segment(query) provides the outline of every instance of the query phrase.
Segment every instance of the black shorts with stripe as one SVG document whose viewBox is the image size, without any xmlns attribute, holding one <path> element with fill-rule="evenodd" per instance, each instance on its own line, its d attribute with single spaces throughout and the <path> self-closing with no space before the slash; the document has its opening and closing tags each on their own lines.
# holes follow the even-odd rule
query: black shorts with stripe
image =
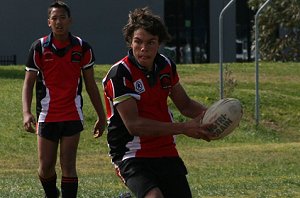
<svg viewBox="0 0 300 198">
<path fill-rule="evenodd" d="M 192 197 L 189 185 L 186 176 L 187 170 L 181 158 L 179 157 L 166 157 L 162 158 L 131 158 L 123 161 L 117 164 L 116 170 L 118 175 L 127 186 L 137 198 L 141 198 L 145 196 L 152 188 L 158 187 L 166 198 L 190 198 Z"/>
<path fill-rule="evenodd" d="M 67 136 L 71 136 L 81 132 L 82 130 L 83 132 L 83 124 L 81 120 L 77 120 L 73 121 L 53 122 L 39 122 L 38 124 L 37 131 L 38 135 L 42 137 L 52 141 L 57 142 L 61 139 L 61 137 Z"/>
</svg>

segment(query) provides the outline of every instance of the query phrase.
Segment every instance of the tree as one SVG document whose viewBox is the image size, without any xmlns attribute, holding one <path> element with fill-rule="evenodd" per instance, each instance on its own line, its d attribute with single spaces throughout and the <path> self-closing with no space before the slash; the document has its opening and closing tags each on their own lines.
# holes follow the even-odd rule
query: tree
<svg viewBox="0 0 300 198">
<path fill-rule="evenodd" d="M 259 17 L 259 34 L 260 57 L 262 60 L 277 61 L 300 61 L 300 0 L 272 0 L 268 5 L 262 12 Z M 257 11 L 259 8 L 266 0 L 249 0 L 248 3 L 251 10 Z M 253 30 L 253 39 L 254 37 L 254 28 Z"/>
</svg>

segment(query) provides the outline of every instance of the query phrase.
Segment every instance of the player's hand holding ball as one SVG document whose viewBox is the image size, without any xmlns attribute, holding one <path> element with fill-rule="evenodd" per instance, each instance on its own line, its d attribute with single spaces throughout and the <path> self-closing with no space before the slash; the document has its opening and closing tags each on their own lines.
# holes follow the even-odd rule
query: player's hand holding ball
<svg viewBox="0 0 300 198">
<path fill-rule="evenodd" d="M 186 123 L 187 127 L 185 127 L 185 135 L 197 139 L 202 139 L 209 142 L 211 140 L 215 138 L 215 134 L 212 133 L 208 130 L 211 125 L 211 123 L 201 124 L 202 122 L 203 116 L 205 112 L 202 112 L 204 113 L 191 120 Z"/>
<path fill-rule="evenodd" d="M 228 135 L 233 132 L 236 127 L 238 126 L 243 115 L 243 109 L 241 104 L 239 100 L 234 98 L 225 98 L 216 102 L 208 108 L 203 117 L 201 124 L 206 127 L 208 131 L 213 135 L 209 137 L 211 140 L 215 140 L 220 139 Z M 209 126 L 206 125 L 209 124 Z"/>
</svg>

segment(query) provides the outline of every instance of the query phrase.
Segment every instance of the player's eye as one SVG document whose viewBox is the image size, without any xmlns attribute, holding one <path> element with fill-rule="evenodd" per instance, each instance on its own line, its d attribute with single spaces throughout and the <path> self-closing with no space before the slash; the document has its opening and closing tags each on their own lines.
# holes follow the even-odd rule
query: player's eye
<svg viewBox="0 0 300 198">
<path fill-rule="evenodd" d="M 142 41 L 138 40 L 139 39 L 134 39 L 133 42 L 134 43 L 139 45 L 142 44 Z"/>
<path fill-rule="evenodd" d="M 155 41 L 152 40 L 148 42 L 148 46 L 149 44 L 150 46 L 155 44 Z"/>
<path fill-rule="evenodd" d="M 66 15 L 62 15 L 60 16 L 54 16 L 49 19 L 53 21 L 61 20 L 64 20 L 68 17 Z"/>
<path fill-rule="evenodd" d="M 67 18 L 65 15 L 60 16 L 59 18 L 63 20 Z"/>
</svg>

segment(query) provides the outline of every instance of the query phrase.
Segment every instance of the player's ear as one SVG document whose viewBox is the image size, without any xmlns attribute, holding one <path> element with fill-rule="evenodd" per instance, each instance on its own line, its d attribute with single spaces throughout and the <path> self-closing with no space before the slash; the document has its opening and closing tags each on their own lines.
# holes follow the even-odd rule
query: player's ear
<svg viewBox="0 0 300 198">
<path fill-rule="evenodd" d="M 48 24 L 48 27 L 51 28 L 51 24 L 50 19 L 47 20 Z"/>
</svg>

